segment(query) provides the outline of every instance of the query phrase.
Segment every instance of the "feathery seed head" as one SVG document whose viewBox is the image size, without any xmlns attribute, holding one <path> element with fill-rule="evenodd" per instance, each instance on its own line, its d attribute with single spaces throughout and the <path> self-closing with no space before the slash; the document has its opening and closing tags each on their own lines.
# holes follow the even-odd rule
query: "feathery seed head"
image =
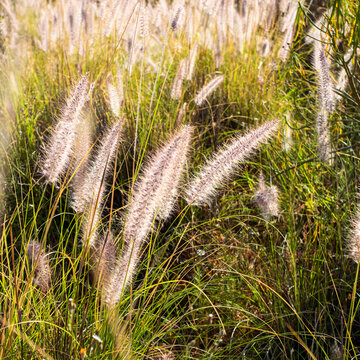
<svg viewBox="0 0 360 360">
<path fill-rule="evenodd" d="M 42 167 L 42 172 L 45 177 L 47 182 L 54 183 L 58 182 L 62 176 L 66 171 L 73 154 L 75 138 L 76 136 L 78 124 L 80 122 L 82 110 L 84 105 L 87 100 L 87 96 L 88 80 L 85 74 L 80 80 L 74 90 L 72 97 L 68 99 L 59 119 L 49 138 L 43 154 Z"/>
<path fill-rule="evenodd" d="M 198 44 L 196 43 L 193 48 L 192 48 L 188 59 L 187 70 L 187 74 L 186 79 L 188 80 L 192 80 L 194 73 L 196 60 L 198 49 Z"/>
<path fill-rule="evenodd" d="M 266 142 L 274 133 L 279 125 L 279 121 L 270 121 L 242 136 L 237 137 L 222 149 L 212 156 L 201 169 L 186 188 L 186 194 L 185 198 L 189 205 L 202 205 L 208 203 L 221 185 L 223 181 L 230 177 L 239 165 L 239 162 L 243 161 L 253 153 L 261 144 Z"/>
<path fill-rule="evenodd" d="M 179 5 L 176 9 L 172 18 L 171 19 L 170 23 L 170 27 L 174 32 L 181 28 L 183 24 L 183 20 L 185 9 L 183 5 Z"/>
<path fill-rule="evenodd" d="M 77 212 L 81 212 L 90 206 L 100 206 L 105 192 L 105 188 L 104 183 L 108 177 L 112 162 L 114 161 L 123 123 L 123 118 L 110 126 L 104 136 L 104 138 L 97 147 L 95 157 L 91 163 L 86 175 L 83 179 L 82 183 L 79 183 L 73 186 L 73 199 L 72 206 Z"/>
<path fill-rule="evenodd" d="M 278 188 L 275 186 L 266 186 L 265 180 L 262 172 L 259 179 L 259 186 L 257 191 L 254 196 L 255 201 L 259 207 L 265 219 L 269 219 L 271 215 L 275 217 L 279 216 L 278 192 Z"/>
<path fill-rule="evenodd" d="M 335 340 L 334 345 L 333 343 L 330 349 L 330 359 L 333 360 L 342 360 L 344 357 L 344 348 L 342 344 L 338 344 L 337 340 Z"/>
<path fill-rule="evenodd" d="M 324 34 L 326 26 L 326 25 L 328 21 L 327 19 L 330 15 L 328 11 L 325 12 L 325 13 L 321 15 L 314 25 L 312 27 L 305 38 L 305 42 L 309 44 L 319 41 L 322 42 L 325 38 Z"/>
<path fill-rule="evenodd" d="M 99 282 L 99 285 L 103 288 L 108 288 L 111 278 L 116 266 L 117 254 L 117 250 L 112 233 L 108 231 L 107 233 L 100 237 L 98 237 L 96 242 L 94 242 L 91 251 L 91 256 L 90 258 L 92 265 L 96 268 L 94 269 L 95 277 Z"/>
<path fill-rule="evenodd" d="M 77 203 L 82 200 L 77 199 L 76 200 L 77 196 L 82 196 L 81 190 L 79 191 L 82 187 L 85 179 L 87 175 L 90 162 L 90 151 L 93 144 L 93 132 L 92 125 L 89 118 L 84 116 L 80 123 L 78 125 L 76 138 L 74 148 L 74 159 L 72 167 L 73 167 L 73 176 L 71 184 L 73 190 L 72 194 L 72 198 L 73 205 Z"/>
<path fill-rule="evenodd" d="M 350 237 L 347 243 L 347 256 L 353 260 L 357 263 L 359 263 L 360 257 L 360 212 L 358 208 L 354 221 L 353 219 L 352 229 L 350 233 Z"/>
<path fill-rule="evenodd" d="M 271 49 L 271 45 L 269 40 L 267 39 L 266 38 L 261 48 L 261 56 L 263 57 L 267 57 Z"/>
<path fill-rule="evenodd" d="M 124 97 L 123 80 L 123 76 L 119 66 L 118 65 L 116 77 L 117 79 L 117 93 L 119 97 L 119 101 L 120 105 L 122 105 L 124 101 Z"/>
<path fill-rule="evenodd" d="M 171 91 L 170 95 L 172 99 L 179 100 L 180 97 L 182 92 L 183 81 L 185 76 L 186 68 L 186 59 L 182 59 L 180 63 L 178 69 Z"/>
<path fill-rule="evenodd" d="M 139 33 L 140 37 L 145 38 L 148 36 L 149 36 L 149 29 L 148 12 L 144 4 L 141 4 L 139 12 Z"/>
<path fill-rule="evenodd" d="M 169 217 L 173 209 L 176 200 L 178 196 L 178 192 L 185 167 L 190 148 L 190 144 L 193 133 L 193 126 L 187 125 L 178 133 L 179 141 L 177 146 L 174 150 L 165 170 L 163 174 L 163 182 L 158 195 L 158 217 L 165 220 Z"/>
<path fill-rule="evenodd" d="M 197 106 L 202 106 L 209 97 L 219 86 L 223 81 L 224 79 L 224 75 L 219 75 L 212 80 L 199 91 L 195 98 L 195 102 Z"/>
<path fill-rule="evenodd" d="M 176 118 L 175 125 L 176 128 L 178 128 L 182 122 L 186 114 L 187 103 L 185 102 L 184 102 Z"/>
<path fill-rule="evenodd" d="M 36 241 L 30 241 L 29 243 L 27 252 L 31 265 L 35 267 L 35 276 L 33 282 L 39 287 L 41 291 L 45 293 L 49 290 L 51 283 L 51 270 L 47 254 L 44 251 L 40 243 Z"/>
<path fill-rule="evenodd" d="M 286 30 L 283 40 L 282 45 L 279 52 L 279 56 L 281 61 L 284 62 L 288 59 L 293 41 L 294 34 L 294 30 L 293 26 L 289 28 Z"/>
<path fill-rule="evenodd" d="M 110 77 L 109 77 L 107 81 L 108 94 L 109 96 L 110 108 L 113 114 L 117 117 L 119 117 L 120 113 L 121 104 L 120 95 L 118 92 L 118 90 L 115 86 L 111 84 Z"/>
<path fill-rule="evenodd" d="M 318 151 L 319 159 L 323 162 L 331 162 L 331 150 L 330 135 L 328 127 L 328 112 L 324 109 L 319 109 L 317 116 L 316 126 L 318 145 Z"/>
<path fill-rule="evenodd" d="M 330 113 L 334 111 L 335 104 L 334 99 L 333 82 L 330 75 L 328 60 L 322 43 L 317 40 L 314 44 L 314 52 L 313 59 L 314 67 L 317 73 L 318 78 L 319 100 L 320 106 Z"/>
</svg>

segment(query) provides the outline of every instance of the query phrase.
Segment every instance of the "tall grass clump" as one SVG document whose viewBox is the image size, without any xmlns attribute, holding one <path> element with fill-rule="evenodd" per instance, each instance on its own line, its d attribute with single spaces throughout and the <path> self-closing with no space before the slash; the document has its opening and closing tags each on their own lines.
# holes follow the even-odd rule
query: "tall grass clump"
<svg viewBox="0 0 360 360">
<path fill-rule="evenodd" d="M 313 1 L 282 0 L 172 1 L 82 1 L 0 1 L 0 225 L 0 358 L 9 359 L 276 359 L 355 359 L 359 357 L 358 220 L 357 208 L 359 123 L 359 13 L 357 3 L 349 0 Z"/>
</svg>

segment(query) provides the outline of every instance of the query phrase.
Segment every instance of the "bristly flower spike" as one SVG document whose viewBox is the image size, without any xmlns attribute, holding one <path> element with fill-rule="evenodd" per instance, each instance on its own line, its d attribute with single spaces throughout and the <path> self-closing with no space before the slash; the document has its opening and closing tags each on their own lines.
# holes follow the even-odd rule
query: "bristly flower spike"
<svg viewBox="0 0 360 360">
<path fill-rule="evenodd" d="M 228 179 L 238 167 L 240 162 L 243 161 L 253 153 L 261 144 L 266 142 L 274 133 L 279 125 L 279 121 L 270 121 L 242 136 L 238 136 L 221 150 L 216 153 L 201 169 L 186 188 L 186 194 L 185 198 L 189 205 L 203 205 L 209 202 L 216 192 L 221 186 L 224 180 Z"/>
<path fill-rule="evenodd" d="M 196 43 L 192 49 L 191 49 L 189 57 L 187 61 L 187 72 L 186 79 L 188 80 L 192 80 L 194 73 L 196 60 L 198 49 L 198 44 Z"/>
<path fill-rule="evenodd" d="M 176 9 L 172 18 L 171 19 L 170 23 L 170 27 L 174 32 L 180 29 L 183 24 L 183 20 L 185 9 L 183 5 L 179 5 Z"/>
<path fill-rule="evenodd" d="M 320 108 L 317 115 L 316 126 L 317 137 L 318 143 L 318 151 L 319 159 L 323 162 L 331 162 L 331 150 L 330 135 L 328 127 L 328 113 L 324 108 Z"/>
<path fill-rule="evenodd" d="M 110 108 L 113 114 L 118 118 L 120 114 L 121 104 L 121 100 L 120 95 L 118 91 L 118 88 L 116 87 L 111 83 L 110 76 L 109 76 L 107 80 L 107 85 L 109 100 L 110 104 Z"/>
<path fill-rule="evenodd" d="M 319 98 L 320 106 L 331 114 L 334 110 L 335 106 L 333 86 L 333 82 L 330 75 L 328 60 L 322 43 L 317 40 L 314 44 L 314 67 L 317 73 L 318 78 L 319 94 Z"/>
<path fill-rule="evenodd" d="M 212 80 L 199 91 L 195 98 L 195 102 L 197 106 L 202 106 L 209 97 L 219 86 L 223 81 L 224 79 L 224 75 L 219 75 Z"/>
<path fill-rule="evenodd" d="M 88 172 L 90 161 L 90 153 L 92 148 L 93 142 L 93 131 L 92 124 L 88 115 L 83 117 L 78 125 L 76 138 L 74 148 L 74 159 L 72 163 L 73 171 L 73 177 L 71 183 L 73 189 L 77 189 L 81 188 L 86 177 Z"/>
<path fill-rule="evenodd" d="M 350 237 L 348 241 L 347 240 L 346 252 L 348 257 L 350 258 L 358 264 L 360 260 L 360 211 L 358 207 L 355 217 L 354 221 L 353 219 L 352 229 L 350 233 Z"/>
<path fill-rule="evenodd" d="M 316 127 L 318 139 L 318 153 L 321 161 L 326 162 L 331 160 L 331 151 L 330 138 L 328 126 L 328 116 L 333 112 L 335 107 L 334 88 L 330 74 L 328 61 L 326 55 L 323 44 L 319 41 L 314 41 L 314 67 L 317 73 L 318 81 L 318 94 L 319 99 L 318 104 L 319 109 L 317 116 Z"/>
<path fill-rule="evenodd" d="M 70 162 L 73 154 L 75 139 L 77 131 L 77 127 L 81 119 L 81 115 L 84 104 L 87 100 L 88 86 L 88 80 L 86 75 L 81 78 L 73 92 L 72 98 L 68 99 L 65 107 L 62 111 L 61 115 L 50 137 L 43 153 L 42 167 L 41 170 L 47 181 L 51 183 L 55 183 L 59 181 L 61 177 L 65 173 Z"/>
<path fill-rule="evenodd" d="M 177 73 L 174 80 L 170 95 L 172 99 L 177 100 L 179 100 L 182 92 L 183 84 L 184 79 L 186 70 L 186 59 L 184 59 L 180 61 L 180 62 Z"/>
<path fill-rule="evenodd" d="M 52 276 L 48 256 L 42 248 L 40 243 L 36 241 L 29 241 L 28 248 L 27 252 L 31 265 L 35 267 L 35 276 L 33 282 L 39 287 L 41 291 L 45 293 L 49 290 L 51 283 L 51 278 Z"/>
<path fill-rule="evenodd" d="M 263 217 L 267 220 L 269 220 L 271 216 L 278 217 L 279 215 L 278 189 L 275 185 L 270 186 L 266 186 L 266 185 L 263 173 L 260 173 L 258 190 L 256 192 L 254 196 L 255 201 L 259 207 L 262 213 Z"/>
<path fill-rule="evenodd" d="M 106 234 L 97 237 L 97 240 L 93 244 L 91 248 L 90 263 L 93 265 L 95 277 L 99 284 L 102 289 L 106 289 L 109 285 L 112 277 L 112 275 L 115 270 L 117 255 L 117 250 L 113 236 L 112 232 L 107 231 Z"/>
<path fill-rule="evenodd" d="M 183 174 L 190 149 L 190 145 L 193 133 L 193 127 L 189 125 L 185 125 L 179 134 L 179 141 L 178 145 L 174 150 L 164 172 L 163 177 L 162 185 L 159 191 L 158 198 L 158 203 L 157 216 L 161 219 L 166 220 L 171 214 L 177 198 Z"/>
<path fill-rule="evenodd" d="M 97 148 L 95 157 L 91 163 L 86 176 L 84 178 L 82 183 L 77 182 L 75 187 L 73 185 L 72 206 L 76 212 L 82 212 L 86 210 L 90 204 L 94 204 L 98 202 L 99 206 L 103 198 L 105 190 L 104 184 L 111 168 L 111 165 L 114 160 L 117 148 L 120 138 L 121 131 L 123 123 L 123 119 L 116 121 L 112 126 L 111 125 L 105 134 L 103 139 Z"/>
<path fill-rule="evenodd" d="M 98 147 L 95 158 L 92 162 L 90 167 L 82 182 L 78 181 L 73 184 L 72 201 L 72 206 L 75 211 L 80 212 L 86 212 L 85 219 L 82 224 L 83 240 L 87 244 L 92 251 L 99 240 L 99 224 L 101 224 L 101 207 L 105 192 L 105 182 L 110 173 L 111 165 L 114 160 L 121 133 L 122 125 L 122 119 L 112 125 L 107 131 L 102 142 Z"/>
</svg>

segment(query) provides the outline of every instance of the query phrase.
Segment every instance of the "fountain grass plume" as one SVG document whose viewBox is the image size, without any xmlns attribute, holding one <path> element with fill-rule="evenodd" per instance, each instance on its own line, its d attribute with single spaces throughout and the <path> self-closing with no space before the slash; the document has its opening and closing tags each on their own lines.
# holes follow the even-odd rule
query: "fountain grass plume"
<svg viewBox="0 0 360 360">
<path fill-rule="evenodd" d="M 330 73 L 328 61 L 325 51 L 324 46 L 320 41 L 315 41 L 314 46 L 314 50 L 313 61 L 314 67 L 317 73 L 318 81 L 319 101 L 319 105 L 331 114 L 334 110 L 335 106 L 333 86 L 333 82 L 331 78 Z"/>
<path fill-rule="evenodd" d="M 264 39 L 266 40 L 264 41 L 262 46 L 261 49 L 260 53 L 261 57 L 267 57 L 269 54 L 271 50 L 271 43 L 268 39 Z"/>
<path fill-rule="evenodd" d="M 346 247 L 346 252 L 347 256 L 357 263 L 359 263 L 360 257 L 360 211 L 358 206 L 358 208 L 355 217 L 352 222 L 352 230 L 351 228 L 349 239 L 347 240 Z"/>
<path fill-rule="evenodd" d="M 197 106 L 202 106 L 209 97 L 219 86 L 223 81 L 224 79 L 224 75 L 219 75 L 213 79 L 199 91 L 195 98 L 195 102 Z"/>
<path fill-rule="evenodd" d="M 170 95 L 172 99 L 179 100 L 181 96 L 183 84 L 184 79 L 186 70 L 186 59 L 182 59 L 184 60 L 181 60 L 179 65 L 178 68 L 177 73 L 174 80 Z"/>
<path fill-rule="evenodd" d="M 117 68 L 116 78 L 117 80 L 117 94 L 119 98 L 120 106 L 124 103 L 124 96 L 123 79 L 123 75 L 119 66 Z"/>
<path fill-rule="evenodd" d="M 35 241 L 30 241 L 28 245 L 27 253 L 31 264 L 35 269 L 35 275 L 33 283 L 39 287 L 41 291 L 45 293 L 49 290 L 51 283 L 51 278 L 52 276 L 48 256 L 42 248 L 42 246 L 39 242 Z"/>
<path fill-rule="evenodd" d="M 81 234 L 82 232 L 81 240 L 82 244 L 91 249 L 93 249 L 95 245 L 99 240 L 99 229 L 101 222 L 100 208 L 98 199 L 93 199 L 93 201 L 87 206 L 86 211 L 83 215 L 83 220 L 81 224 Z"/>
<path fill-rule="evenodd" d="M 93 267 L 93 272 L 96 280 L 99 284 L 101 288 L 108 288 L 111 278 L 116 266 L 117 250 L 112 232 L 107 230 L 106 234 L 97 237 L 91 248 L 90 262 Z"/>
<path fill-rule="evenodd" d="M 75 141 L 78 125 L 81 119 L 82 110 L 87 100 L 88 79 L 86 75 L 81 77 L 81 78 L 74 90 L 72 95 L 67 101 L 65 106 L 62 111 L 57 123 L 50 136 L 45 147 L 41 167 L 41 171 L 48 183 L 57 183 L 65 173 L 73 155 Z"/>
<path fill-rule="evenodd" d="M 189 205 L 202 205 L 210 202 L 211 198 L 216 194 L 217 189 L 221 187 L 222 182 L 230 177 L 239 166 L 239 162 L 243 161 L 253 153 L 261 144 L 266 142 L 274 133 L 279 125 L 279 121 L 270 121 L 244 135 L 236 137 L 229 144 L 212 156 L 193 179 L 187 186 L 185 192 L 185 198 Z"/>
<path fill-rule="evenodd" d="M 174 32 L 180 29 L 183 24 L 183 20 L 185 11 L 185 9 L 183 5 L 179 5 L 175 10 L 170 22 L 170 27 Z"/>
<path fill-rule="evenodd" d="M 149 30 L 149 26 L 148 11 L 144 3 L 146 2 L 142 3 L 141 3 L 139 11 L 138 28 L 139 26 L 139 34 L 141 38 L 145 38 L 149 36 L 150 32 Z"/>
<path fill-rule="evenodd" d="M 182 123 L 186 115 L 187 104 L 188 103 L 184 102 L 180 109 L 179 113 L 177 115 L 175 122 L 175 127 L 178 128 Z"/>
<path fill-rule="evenodd" d="M 319 158 L 322 162 L 326 162 L 331 160 L 331 149 L 330 136 L 328 126 L 328 112 L 322 108 L 318 111 L 316 123 L 316 128 L 318 144 L 318 154 Z"/>
<path fill-rule="evenodd" d="M 284 34 L 282 44 L 279 53 L 280 61 L 284 62 L 288 59 L 293 42 L 294 38 L 295 30 L 295 22 L 299 4 L 297 1 L 287 1 L 284 3 L 280 4 L 280 11 L 281 7 L 284 12 L 284 16 L 281 20 L 281 24 L 280 29 Z M 301 0 L 299 3 L 301 4 Z M 275 2 L 272 3 L 275 4 Z"/>
<path fill-rule="evenodd" d="M 90 162 L 90 153 L 93 143 L 93 128 L 89 116 L 84 116 L 78 125 L 74 148 L 74 160 L 72 165 L 73 169 L 73 177 L 71 183 L 73 189 L 77 189 L 81 188 L 84 181 L 87 175 Z"/>
<path fill-rule="evenodd" d="M 278 217 L 279 215 L 278 189 L 275 185 L 270 186 L 266 186 L 266 185 L 263 173 L 261 172 L 259 179 L 259 185 L 257 190 L 254 196 L 255 201 L 259 207 L 262 213 L 263 217 L 267 220 L 269 220 L 271 216 Z"/>
<path fill-rule="evenodd" d="M 164 198 L 163 186 L 171 182 L 175 185 L 177 183 L 176 178 L 179 174 L 174 174 L 174 162 L 179 161 L 179 165 L 185 165 L 185 160 L 174 157 L 179 155 L 179 151 L 184 151 L 185 155 L 187 153 L 192 129 L 190 126 L 185 126 L 181 132 L 174 135 L 151 159 L 148 166 L 145 169 L 135 189 L 133 199 L 130 205 L 124 230 L 125 241 L 139 238 L 143 239 L 149 231 L 152 226 L 148 224 L 143 229 L 139 226 L 139 222 L 142 212 L 145 220 L 147 217 L 152 224 L 155 212 L 165 203 Z M 178 166 L 178 172 L 182 172 L 181 166 Z"/>
<path fill-rule="evenodd" d="M 189 125 L 185 125 L 179 134 L 179 143 L 173 152 L 171 157 L 164 172 L 163 180 L 159 195 L 157 214 L 160 219 L 167 219 L 172 213 L 178 194 L 190 149 L 190 145 L 193 133 L 193 127 Z"/>
<path fill-rule="evenodd" d="M 153 229 L 156 216 L 159 210 L 163 217 L 168 213 L 177 195 L 177 190 L 183 169 L 178 165 L 186 166 L 184 158 L 187 151 L 189 140 L 191 136 L 191 127 L 184 127 L 183 130 L 176 134 L 162 147 L 156 153 L 150 160 L 135 185 L 135 190 L 128 209 L 124 230 L 124 240 L 125 246 L 120 259 L 117 263 L 111 282 L 104 290 L 104 301 L 109 307 L 113 307 L 120 299 L 123 292 L 131 281 L 135 273 L 140 256 L 141 249 L 148 235 Z M 177 173 L 174 172 L 175 164 L 178 160 Z M 180 160 L 177 156 L 181 156 Z"/>
<path fill-rule="evenodd" d="M 186 79 L 190 81 L 192 80 L 194 74 L 195 66 L 198 50 L 198 45 L 196 42 L 195 44 L 191 50 L 189 56 L 187 60 L 187 70 Z"/>
<path fill-rule="evenodd" d="M 116 87 L 111 83 L 110 76 L 107 80 L 107 86 L 108 94 L 109 98 L 110 108 L 113 114 L 118 118 L 120 114 L 121 104 L 121 98 L 117 87 Z"/>
<path fill-rule="evenodd" d="M 330 138 L 328 126 L 328 117 L 334 110 L 335 106 L 334 85 L 330 75 L 329 66 L 323 43 L 319 41 L 314 41 L 314 47 L 313 64 L 317 74 L 318 80 L 318 111 L 316 124 L 316 128 L 318 140 L 318 154 L 321 161 L 325 162 L 330 160 L 331 152 Z"/>
<path fill-rule="evenodd" d="M 76 212 L 84 212 L 90 205 L 95 203 L 99 206 L 104 196 L 105 188 L 104 183 L 109 174 L 109 170 L 111 169 L 111 165 L 114 160 L 121 133 L 123 123 L 123 119 L 116 121 L 112 126 L 111 125 L 105 134 L 103 139 L 98 146 L 96 150 L 96 154 L 88 169 L 86 176 L 84 176 L 82 183 L 78 182 L 73 184 L 72 201 L 72 206 Z"/>
</svg>

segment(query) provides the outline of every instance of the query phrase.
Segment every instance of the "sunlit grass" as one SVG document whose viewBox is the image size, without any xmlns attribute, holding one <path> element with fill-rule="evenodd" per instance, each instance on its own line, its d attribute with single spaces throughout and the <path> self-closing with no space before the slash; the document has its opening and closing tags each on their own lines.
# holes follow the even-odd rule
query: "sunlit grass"
<svg viewBox="0 0 360 360">
<path fill-rule="evenodd" d="M 331 135 L 333 165 L 325 164 L 318 160 L 315 129 L 316 113 L 316 80 L 311 64 L 311 46 L 304 43 L 307 27 L 315 19 L 304 11 L 297 15 L 298 26 L 289 60 L 281 64 L 274 54 L 267 58 L 260 57 L 256 41 L 246 45 L 241 52 L 230 39 L 223 53 L 223 64 L 217 68 L 212 51 L 200 45 L 193 80 L 184 80 L 180 100 L 171 99 L 170 93 L 180 60 L 188 55 L 193 44 L 188 45 L 186 38 L 169 33 L 166 46 L 152 57 L 158 68 L 155 72 L 146 61 L 146 54 L 155 51 L 145 47 L 145 57 L 128 70 L 124 48 L 116 34 L 107 38 L 95 37 L 89 53 L 68 55 L 61 43 L 47 52 L 31 44 L 22 61 L 16 59 L 18 54 L 9 51 L 7 61 L 2 63 L 0 94 L 2 123 L 10 128 L 2 131 L 1 147 L 6 150 L 3 162 L 5 185 L 1 208 L 3 221 L 0 244 L 1 279 L 0 284 L 0 358 L 93 359 L 121 358 L 138 359 L 186 358 L 193 359 L 310 359 L 352 359 L 358 356 L 359 320 L 358 266 L 346 257 L 346 242 L 357 203 L 359 123 L 358 67 L 352 69 L 349 87 L 329 120 Z M 142 166 L 148 158 L 177 128 L 176 117 L 186 101 L 184 123 L 196 125 L 191 158 L 184 181 L 188 182 L 193 174 L 211 154 L 236 135 L 265 121 L 279 119 L 282 124 L 276 136 L 251 159 L 242 165 L 234 178 L 226 183 L 209 207 L 190 207 L 181 199 L 172 218 L 158 226 L 150 235 L 142 251 L 137 275 L 117 306 L 110 311 L 103 303 L 86 247 L 82 246 L 81 222 L 85 219 L 70 208 L 71 191 L 66 180 L 59 186 L 45 185 L 39 170 L 39 155 L 47 135 L 72 85 L 86 72 L 94 86 L 88 112 L 96 124 L 97 137 L 115 118 L 111 112 L 106 83 L 109 73 L 115 81 L 118 64 L 123 69 L 125 130 L 112 176 L 107 187 L 108 193 L 102 226 L 113 230 L 122 249 L 122 231 L 129 197 Z M 334 0 L 326 35 L 326 44 L 337 67 L 344 67 L 344 54 L 350 45 L 355 49 L 352 61 L 356 63 L 359 32 L 359 7 L 352 1 Z M 26 255 L 29 240 L 36 240 L 45 246 L 53 272 L 52 285 L 46 295 L 32 282 L 35 275 Z M 253 199 L 262 170 L 266 181 L 279 187 L 280 217 L 268 220 L 263 218 Z M 222 73 L 225 81 L 202 106 L 196 106 L 194 98 L 203 85 Z M 32 13 L 23 19 L 31 24 L 22 42 L 37 33 Z M 291 129 L 292 147 L 284 150 L 285 124 Z M 267 36 L 277 42 L 275 32 Z"/>
</svg>

